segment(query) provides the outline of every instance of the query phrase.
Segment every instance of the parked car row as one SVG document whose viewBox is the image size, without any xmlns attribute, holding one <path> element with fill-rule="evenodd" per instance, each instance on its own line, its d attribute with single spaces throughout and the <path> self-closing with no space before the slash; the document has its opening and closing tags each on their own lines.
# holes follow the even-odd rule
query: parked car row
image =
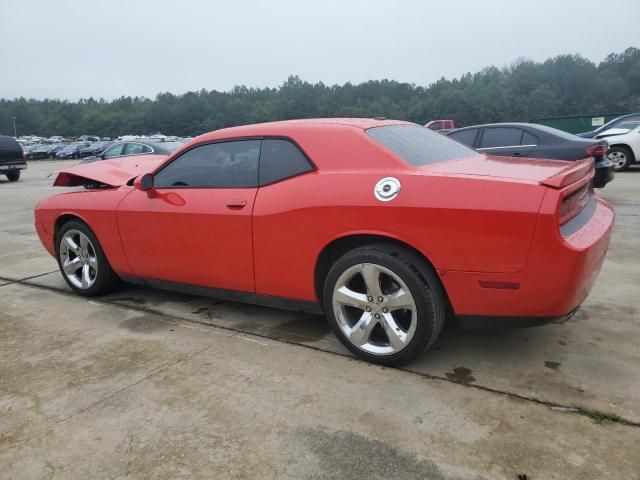
<svg viewBox="0 0 640 480">
<path fill-rule="evenodd" d="M 606 140 L 582 138 L 554 128 L 536 124 L 522 123 L 497 123 L 471 126 L 449 131 L 446 135 L 474 149 L 479 152 L 495 156 L 520 157 L 575 161 L 590 157 L 595 159 L 595 168 L 594 187 L 602 188 L 614 178 L 614 169 L 606 155 L 608 146 Z"/>
<path fill-rule="evenodd" d="M 92 161 L 101 157 L 110 146 L 120 144 L 124 141 L 131 143 L 130 148 L 123 150 L 115 147 L 107 157 L 152 153 L 157 150 L 161 153 L 168 153 L 192 138 L 190 137 L 170 137 L 159 135 L 149 137 L 131 136 L 120 137 L 120 141 L 113 141 L 108 138 L 100 138 L 93 136 L 82 135 L 78 141 L 71 142 L 63 139 L 59 142 L 60 137 L 51 137 L 36 143 L 30 143 L 26 141 L 21 142 L 26 159 L 35 160 L 52 158 L 63 159 L 80 159 L 87 158 Z M 135 143 L 142 145 L 135 147 Z"/>
<path fill-rule="evenodd" d="M 111 142 L 93 154 L 82 159 L 80 163 L 90 163 L 101 160 L 110 159 L 118 157 L 146 155 L 152 154 L 159 155 L 168 155 L 185 144 L 181 141 L 165 141 L 158 139 L 150 139 L 113 142 Z"/>
</svg>

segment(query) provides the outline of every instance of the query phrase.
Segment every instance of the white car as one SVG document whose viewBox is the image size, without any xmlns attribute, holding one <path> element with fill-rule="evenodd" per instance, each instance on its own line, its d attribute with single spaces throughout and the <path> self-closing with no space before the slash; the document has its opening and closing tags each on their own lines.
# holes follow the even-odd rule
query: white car
<svg viewBox="0 0 640 480">
<path fill-rule="evenodd" d="M 629 119 L 618 124 L 613 128 L 608 129 L 596 135 L 595 139 L 603 139 L 607 141 L 609 145 L 607 156 L 616 171 L 622 171 L 626 170 L 633 164 L 640 161 L 640 120 L 636 119 Z"/>
</svg>

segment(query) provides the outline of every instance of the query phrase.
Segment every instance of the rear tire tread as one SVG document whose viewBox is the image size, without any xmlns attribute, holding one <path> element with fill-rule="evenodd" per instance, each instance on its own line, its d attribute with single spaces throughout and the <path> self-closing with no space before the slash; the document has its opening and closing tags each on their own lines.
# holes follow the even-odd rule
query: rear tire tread
<svg viewBox="0 0 640 480">
<path fill-rule="evenodd" d="M 20 171 L 11 171 L 7 173 L 6 174 L 7 179 L 11 182 L 15 182 L 19 180 L 20 176 Z"/>
<path fill-rule="evenodd" d="M 614 146 L 609 149 L 609 152 L 617 150 L 625 154 L 627 160 L 625 165 L 621 167 L 616 169 L 614 168 L 615 171 L 620 172 L 629 170 L 632 163 L 634 163 L 634 156 L 632 150 L 625 146 Z"/>
<path fill-rule="evenodd" d="M 342 343 L 351 351 L 360 357 L 371 362 L 391 366 L 397 366 L 407 363 L 424 352 L 432 346 L 442 330 L 447 313 L 447 305 L 445 292 L 434 270 L 421 258 L 413 252 L 400 246 L 381 244 L 368 245 L 356 248 L 346 253 L 335 262 L 330 269 L 325 280 L 323 298 L 324 308 L 332 328 Z M 333 285 L 339 274 L 345 269 L 353 257 L 370 257 L 370 261 L 388 262 L 389 256 L 413 274 L 417 282 L 422 288 L 419 292 L 412 292 L 419 307 L 426 308 L 431 311 L 427 314 L 423 313 L 419 315 L 427 318 L 422 323 L 431 327 L 420 336 L 416 335 L 409 346 L 398 353 L 386 356 L 377 356 L 369 354 L 352 345 L 343 335 L 335 319 L 332 303 L 332 298 Z M 407 282 L 407 278 L 402 279 Z"/>
</svg>

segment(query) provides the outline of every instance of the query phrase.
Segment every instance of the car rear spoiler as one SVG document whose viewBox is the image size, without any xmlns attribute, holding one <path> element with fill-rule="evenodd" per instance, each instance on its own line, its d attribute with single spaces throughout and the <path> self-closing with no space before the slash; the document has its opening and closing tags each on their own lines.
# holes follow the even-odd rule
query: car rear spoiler
<svg viewBox="0 0 640 480">
<path fill-rule="evenodd" d="M 594 158 L 587 158 L 576 161 L 573 165 L 550 177 L 540 182 L 543 185 L 556 189 L 560 189 L 577 182 L 586 177 L 593 177 L 595 173 L 594 170 Z"/>
</svg>

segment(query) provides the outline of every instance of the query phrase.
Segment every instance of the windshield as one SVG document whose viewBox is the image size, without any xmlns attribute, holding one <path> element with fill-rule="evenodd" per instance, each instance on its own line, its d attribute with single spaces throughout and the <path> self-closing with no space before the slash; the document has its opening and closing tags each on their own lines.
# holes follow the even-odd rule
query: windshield
<svg viewBox="0 0 640 480">
<path fill-rule="evenodd" d="M 370 128 L 366 130 L 367 135 L 409 163 L 416 166 L 457 158 L 475 156 L 479 155 L 476 151 L 456 141 L 422 126 L 414 124 L 402 124 Z"/>
<path fill-rule="evenodd" d="M 633 120 L 629 119 L 612 126 L 612 127 L 608 129 L 620 129 L 629 131 L 634 129 L 640 125 L 640 119 L 638 120 Z"/>
<path fill-rule="evenodd" d="M 625 118 L 619 117 L 612 120 L 608 122 L 604 125 L 595 130 L 595 132 L 600 133 L 612 128 L 629 128 L 627 127 L 621 127 L 622 124 L 628 121 L 640 121 L 640 115 L 634 115 Z"/>
</svg>

